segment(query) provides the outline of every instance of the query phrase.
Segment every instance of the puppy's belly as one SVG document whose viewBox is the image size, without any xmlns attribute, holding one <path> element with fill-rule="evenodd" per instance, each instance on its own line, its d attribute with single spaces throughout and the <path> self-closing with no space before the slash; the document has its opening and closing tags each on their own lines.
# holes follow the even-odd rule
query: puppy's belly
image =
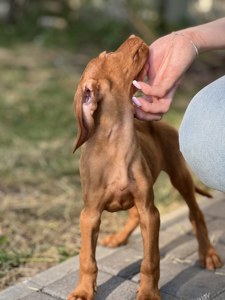
<svg viewBox="0 0 225 300">
<path fill-rule="evenodd" d="M 112 193 L 109 198 L 108 198 L 104 209 L 110 212 L 115 212 L 121 210 L 127 210 L 134 206 L 134 198 L 132 194 L 133 193 L 127 192 L 114 192 L 116 193 Z"/>
</svg>

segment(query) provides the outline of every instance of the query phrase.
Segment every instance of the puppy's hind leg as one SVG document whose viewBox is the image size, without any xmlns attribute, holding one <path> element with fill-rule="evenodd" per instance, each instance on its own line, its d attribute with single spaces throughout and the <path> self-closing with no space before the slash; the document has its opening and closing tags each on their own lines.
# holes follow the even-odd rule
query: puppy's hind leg
<svg viewBox="0 0 225 300">
<path fill-rule="evenodd" d="M 192 224 L 193 230 L 198 242 L 199 248 L 199 255 L 200 263 L 209 270 L 213 270 L 222 266 L 221 260 L 215 249 L 210 242 L 208 235 L 208 231 L 206 225 L 203 214 L 200 209 L 195 197 L 195 189 L 193 181 L 189 172 L 183 160 L 177 164 L 175 170 L 169 173 L 171 181 L 174 186 L 180 193 L 183 197 L 189 208 L 189 217 Z"/>
<path fill-rule="evenodd" d="M 125 225 L 123 229 L 118 232 L 114 234 L 107 236 L 103 239 L 100 242 L 101 245 L 113 248 L 116 247 L 118 247 L 127 244 L 129 238 L 132 233 L 138 225 L 139 223 L 139 215 L 137 210 L 135 206 L 129 210 L 129 212 L 128 219 L 126 224 Z"/>
</svg>

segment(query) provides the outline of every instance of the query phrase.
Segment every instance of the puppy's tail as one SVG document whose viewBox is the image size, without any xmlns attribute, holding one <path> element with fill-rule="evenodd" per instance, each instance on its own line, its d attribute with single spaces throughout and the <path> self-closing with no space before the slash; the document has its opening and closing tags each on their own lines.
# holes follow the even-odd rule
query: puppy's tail
<svg viewBox="0 0 225 300">
<path fill-rule="evenodd" d="M 200 188 L 195 186 L 195 192 L 199 194 L 207 197 L 208 198 L 213 198 L 213 196 L 209 193 L 205 191 Z"/>
</svg>

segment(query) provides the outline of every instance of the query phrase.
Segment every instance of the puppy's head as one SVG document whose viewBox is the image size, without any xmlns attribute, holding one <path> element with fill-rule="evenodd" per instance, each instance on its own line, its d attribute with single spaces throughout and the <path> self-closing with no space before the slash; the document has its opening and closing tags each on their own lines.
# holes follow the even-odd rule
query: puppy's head
<svg viewBox="0 0 225 300">
<path fill-rule="evenodd" d="M 148 57 L 149 52 L 149 48 L 139 37 L 132 35 L 114 52 L 107 53 L 106 51 L 102 52 L 99 56 L 91 60 L 86 67 L 78 85 L 78 86 L 74 99 L 74 108 L 78 124 L 78 133 L 74 151 L 84 143 L 89 137 L 94 127 L 94 114 L 98 107 L 98 104 L 102 101 L 107 101 L 107 96 L 111 95 L 114 97 L 121 97 L 121 102 L 125 98 L 131 99 L 132 94 L 136 91 L 132 84 L 132 81 L 139 78 Z"/>
</svg>

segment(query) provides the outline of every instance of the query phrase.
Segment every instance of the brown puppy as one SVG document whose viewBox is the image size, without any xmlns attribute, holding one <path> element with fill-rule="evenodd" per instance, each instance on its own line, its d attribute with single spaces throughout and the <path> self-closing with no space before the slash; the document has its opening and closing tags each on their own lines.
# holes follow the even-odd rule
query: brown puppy
<svg viewBox="0 0 225 300">
<path fill-rule="evenodd" d="M 80 222 L 82 241 L 80 256 L 80 269 L 79 282 L 77 287 L 67 299 L 71 300 L 80 299 L 93 300 L 96 287 L 97 267 L 95 257 L 95 253 L 101 217 L 103 210 L 112 212 L 131 209 L 130 218 L 127 225 L 116 243 L 115 236 L 104 243 L 108 244 L 112 243 L 119 244 L 124 243 L 135 227 L 140 223 L 143 238 L 144 250 L 144 255 L 141 267 L 141 279 L 137 299 L 160 299 L 158 287 L 160 258 L 158 242 L 160 222 L 159 212 L 154 204 L 153 184 L 162 169 L 169 174 L 171 181 L 184 198 L 190 210 L 190 219 L 199 244 L 199 254 L 201 262 L 210 270 L 221 266 L 221 262 L 219 257 L 209 240 L 204 218 L 195 199 L 195 187 L 179 150 L 177 131 L 163 122 L 142 122 L 134 119 L 134 113 L 131 98 L 134 92 L 132 81 L 138 77 L 148 57 L 148 46 L 139 38 L 131 35 L 115 52 L 109 53 L 103 52 L 88 64 L 80 80 L 75 97 L 75 111 L 78 123 L 78 133 L 75 150 L 83 144 L 80 162 L 80 171 L 83 194 L 84 208 L 81 213 Z"/>
</svg>

